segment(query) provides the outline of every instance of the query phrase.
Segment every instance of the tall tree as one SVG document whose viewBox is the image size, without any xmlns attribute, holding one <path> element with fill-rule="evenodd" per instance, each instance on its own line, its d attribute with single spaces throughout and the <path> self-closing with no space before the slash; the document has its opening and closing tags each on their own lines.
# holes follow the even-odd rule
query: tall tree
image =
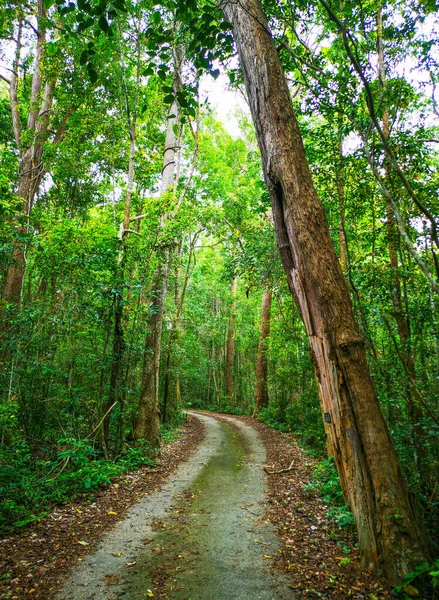
<svg viewBox="0 0 439 600">
<path fill-rule="evenodd" d="M 232 281 L 230 289 L 231 298 L 227 336 L 226 350 L 225 355 L 225 372 L 226 394 L 231 401 L 234 395 L 233 376 L 233 367 L 235 351 L 235 340 L 236 318 L 236 302 L 237 280 L 236 275 Z"/>
<path fill-rule="evenodd" d="M 22 132 L 20 105 L 18 96 L 20 63 L 21 59 L 24 18 L 20 15 L 17 27 L 15 55 L 9 85 L 10 101 L 15 142 L 20 154 L 20 176 L 17 194 L 22 201 L 22 212 L 29 217 L 33 206 L 35 195 L 39 187 L 45 172 L 42 160 L 44 143 L 46 139 L 52 109 L 55 81 L 44 81 L 42 71 L 46 39 L 46 11 L 43 0 L 39 0 L 37 6 L 37 19 L 36 42 L 26 132 Z M 17 304 L 20 298 L 26 262 L 26 245 L 24 240 L 19 240 L 14 246 L 12 254 L 12 262 L 9 267 L 3 291 L 3 300 L 9 303 Z M 21 229 L 22 237 L 26 238 L 28 231 L 28 222 Z"/>
<path fill-rule="evenodd" d="M 313 185 L 287 83 L 267 21 L 258 0 L 244 0 L 238 4 L 225 2 L 220 4 L 226 17 L 232 24 L 245 84 L 262 157 L 265 180 L 270 194 L 279 249 L 291 290 L 307 330 L 320 393 L 322 410 L 345 497 L 354 514 L 364 566 L 372 570 L 383 567 L 389 580 L 396 583 L 429 555 L 425 534 L 411 502 L 388 431 L 383 418 L 369 372 L 363 342 L 353 315 L 349 293 L 331 240 L 324 210 Z"/>
<path fill-rule="evenodd" d="M 255 406 L 253 416 L 257 414 L 261 408 L 268 404 L 268 392 L 267 377 L 268 373 L 267 356 L 267 343 L 270 330 L 271 305 L 272 301 L 272 290 L 263 290 L 260 318 L 258 348 L 257 352 L 256 367 L 256 391 Z"/>
<path fill-rule="evenodd" d="M 160 445 L 159 376 L 162 332 L 165 298 L 167 293 L 171 255 L 169 242 L 163 249 L 159 257 L 159 264 L 153 280 L 145 345 L 138 419 L 135 431 L 136 439 L 146 440 L 157 449 Z M 176 164 L 179 142 L 179 124 L 180 106 L 176 95 L 181 89 L 184 52 L 183 47 L 177 45 L 174 56 L 174 76 L 173 81 L 174 99 L 169 110 L 162 171 L 161 190 L 162 195 L 168 192 L 172 193 L 176 185 Z M 167 217 L 163 217 L 162 228 L 166 226 Z"/>
</svg>

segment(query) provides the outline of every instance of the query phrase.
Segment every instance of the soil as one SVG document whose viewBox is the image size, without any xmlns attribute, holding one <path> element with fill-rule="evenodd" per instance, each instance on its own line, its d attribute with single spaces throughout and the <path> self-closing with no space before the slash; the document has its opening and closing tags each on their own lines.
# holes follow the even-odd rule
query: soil
<svg viewBox="0 0 439 600">
<path fill-rule="evenodd" d="M 265 496 L 263 467 L 265 460 L 265 451 L 258 435 L 252 427 L 235 420 L 231 428 L 228 419 L 219 420 L 206 415 L 196 415 L 204 423 L 206 435 L 196 454 L 180 466 L 160 492 L 147 496 L 130 510 L 118 527 L 108 535 L 95 553 L 89 556 L 76 568 L 56 600 L 107 600 L 121 598 L 140 600 L 148 596 L 176 600 L 286 600 L 292 597 L 286 578 L 271 570 L 270 564 L 278 544 L 272 526 L 263 518 Z"/>
<path fill-rule="evenodd" d="M 129 508 L 136 503 L 144 496 L 159 490 L 179 464 L 184 462 L 194 453 L 204 436 L 204 429 L 201 421 L 190 416 L 182 428 L 179 437 L 163 447 L 157 468 L 153 469 L 145 467 L 135 472 L 121 476 L 110 485 L 95 492 L 93 501 L 89 495 L 55 509 L 41 521 L 28 526 L 24 531 L 9 536 L 0 541 L 0 597 L 4 600 L 25 600 L 30 599 L 53 600 L 63 581 L 71 569 L 83 560 L 83 557 L 95 549 L 100 539 L 122 519 Z"/>
<path fill-rule="evenodd" d="M 181 437 L 163 448 L 158 470 L 145 468 L 124 476 L 96 494 L 94 499 L 84 498 L 57 508 L 45 519 L 2 541 L 0 564 L 0 597 L 5 599 L 90 600 L 125 598 L 132 600 L 149 597 L 183 600 L 312 599 L 316 598 L 388 600 L 391 594 L 384 581 L 371 576 L 362 570 L 353 532 L 338 527 L 327 515 L 328 508 L 319 497 L 306 491 L 316 461 L 305 454 L 290 435 L 273 430 L 249 417 L 234 417 L 210 413 L 189 416 Z M 292 470 L 270 476 L 266 471 L 279 471 L 292 465 Z"/>
<path fill-rule="evenodd" d="M 281 551 L 276 554 L 273 567 L 289 575 L 289 585 L 294 593 L 294 598 L 307 599 L 323 598 L 334 600 L 345 600 L 349 598 L 372 600 L 390 599 L 394 594 L 384 580 L 365 572 L 361 565 L 360 556 L 353 530 L 339 527 L 328 516 L 328 507 L 317 494 L 306 491 L 306 486 L 310 481 L 316 460 L 308 456 L 298 445 L 293 436 L 272 429 L 250 417 L 234 417 L 239 421 L 253 426 L 262 438 L 267 454 L 266 468 L 269 472 L 287 469 L 293 464 L 293 468 L 287 472 L 267 476 L 268 491 L 265 517 L 276 526 L 278 536 L 281 541 Z"/>
</svg>

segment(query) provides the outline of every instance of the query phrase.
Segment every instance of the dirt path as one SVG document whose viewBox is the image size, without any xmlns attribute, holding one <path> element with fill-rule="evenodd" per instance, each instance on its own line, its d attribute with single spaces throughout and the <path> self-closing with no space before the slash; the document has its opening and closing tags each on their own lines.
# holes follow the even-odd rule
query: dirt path
<svg viewBox="0 0 439 600">
<path fill-rule="evenodd" d="M 95 553 L 84 558 L 80 566 L 75 569 L 57 599 L 62 600 L 91 600 L 125 598 L 132 600 L 148 597 L 165 598 L 180 600 L 209 600 L 240 599 L 265 600 L 294 598 L 285 579 L 270 572 L 271 559 L 278 550 L 278 544 L 270 525 L 263 520 L 265 491 L 263 466 L 265 459 L 264 447 L 257 433 L 252 427 L 232 418 L 219 421 L 207 415 L 196 415 L 205 425 L 206 437 L 194 456 L 179 467 L 170 481 L 157 493 L 147 496 L 131 509 L 124 520 L 103 541 Z"/>
</svg>

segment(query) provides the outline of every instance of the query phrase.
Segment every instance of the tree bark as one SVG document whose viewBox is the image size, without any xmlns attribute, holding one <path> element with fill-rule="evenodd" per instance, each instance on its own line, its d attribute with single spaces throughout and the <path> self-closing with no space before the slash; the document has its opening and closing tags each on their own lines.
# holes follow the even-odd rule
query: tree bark
<svg viewBox="0 0 439 600">
<path fill-rule="evenodd" d="M 231 301 L 228 328 L 226 351 L 225 366 L 226 394 L 230 400 L 234 397 L 233 374 L 234 350 L 235 338 L 236 316 L 236 300 L 237 280 L 235 276 L 232 282 L 231 287 L 231 295 L 232 299 Z"/>
<path fill-rule="evenodd" d="M 345 184 L 343 158 L 342 127 L 341 116 L 339 114 L 338 125 L 338 155 L 336 183 L 337 185 L 337 192 L 339 204 L 339 245 L 340 265 L 344 273 L 347 267 L 347 248 L 345 226 Z"/>
<path fill-rule="evenodd" d="M 53 101 L 53 95 L 55 86 L 54 82 L 48 82 L 43 86 L 41 71 L 46 37 L 46 31 L 44 22 L 46 13 L 43 0 L 38 1 L 38 26 L 34 68 L 32 77 L 30 103 L 30 107 L 27 124 L 27 130 L 32 136 L 29 147 L 23 147 L 20 123 L 19 106 L 17 93 L 19 80 L 18 73 L 21 47 L 22 21 L 20 21 L 18 28 L 17 46 L 9 92 L 14 134 L 15 139 L 20 155 L 20 177 L 17 196 L 22 199 L 22 212 L 30 216 L 35 196 L 45 173 L 42 160 L 44 143 L 46 138 Z M 26 244 L 23 240 L 15 243 L 12 253 L 12 262 L 9 266 L 3 291 L 3 300 L 9 303 L 17 305 L 20 301 L 26 262 Z M 26 236 L 28 232 L 28 224 L 20 227 L 20 234 Z"/>
<path fill-rule="evenodd" d="M 256 366 L 256 395 L 255 406 L 253 416 L 257 414 L 261 408 L 268 405 L 268 399 L 267 376 L 268 372 L 267 363 L 267 341 L 270 331 L 270 323 L 272 296 L 272 290 L 264 290 L 262 298 L 261 315 L 259 329 L 259 336 Z"/>
<path fill-rule="evenodd" d="M 111 408 L 115 403 L 119 403 L 119 437 L 118 444 L 122 452 L 125 448 L 124 430 L 125 418 L 125 359 L 126 348 L 124 327 L 125 315 L 124 289 L 125 281 L 125 268 L 127 253 L 126 239 L 129 232 L 131 213 L 131 201 L 134 189 L 134 184 L 137 129 L 137 115 L 139 99 L 141 78 L 141 48 L 140 39 L 137 39 L 136 66 L 136 87 L 132 107 L 130 103 L 130 94 L 127 86 L 125 58 L 121 47 L 121 77 L 125 103 L 125 107 L 129 141 L 128 164 L 128 175 L 123 217 L 119 235 L 119 250 L 116 271 L 116 277 L 114 299 L 114 329 L 113 346 L 108 401 L 104 408 L 103 433 L 104 452 L 108 452 L 110 429 Z"/>
<path fill-rule="evenodd" d="M 23 26 L 22 18 L 18 23 L 16 50 L 13 65 L 9 91 L 14 137 L 20 156 L 20 174 L 17 195 L 21 202 L 21 209 L 27 218 L 23 224 L 17 224 L 17 239 L 13 244 L 10 263 L 8 267 L 0 301 L 0 371 L 5 366 L 9 352 L 8 343 L 12 331 L 11 318 L 21 303 L 26 264 L 27 237 L 29 233 L 29 220 L 37 191 L 45 174 L 43 163 L 43 155 L 44 143 L 47 137 L 49 122 L 52 110 L 55 82 L 48 82 L 43 85 L 41 67 L 43 61 L 46 36 L 45 18 L 46 12 L 43 0 L 39 0 L 37 18 L 38 29 L 31 88 L 29 111 L 26 132 L 30 134 L 30 143 L 25 147 L 21 130 L 18 96 L 19 73 L 21 54 Z"/>
<path fill-rule="evenodd" d="M 320 393 L 322 412 L 338 470 L 345 498 L 355 517 L 363 565 L 373 572 L 382 566 L 390 582 L 395 583 L 429 556 L 425 534 L 412 505 L 387 428 L 382 415 L 368 368 L 363 341 L 356 324 L 346 283 L 331 241 L 326 216 L 313 184 L 288 87 L 270 31 L 258 0 L 243 0 L 238 4 L 225 2 L 221 5 L 228 21 L 232 24 L 263 163 L 264 175 L 270 194 L 279 249 L 290 287 L 307 330 Z"/>
<path fill-rule="evenodd" d="M 160 264 L 154 276 L 145 346 L 138 420 L 135 432 L 136 439 L 148 441 L 153 448 L 159 448 L 160 444 L 159 376 L 161 345 L 161 339 L 165 297 L 167 293 L 169 274 L 169 266 L 171 254 L 168 246 L 163 252 Z M 178 103 L 175 99 L 169 110 L 168 120 L 164 154 L 161 187 L 162 195 L 175 185 L 175 170 L 178 142 L 178 135 L 176 131 L 179 120 L 180 108 Z M 179 91 L 181 87 L 181 71 L 183 59 L 183 48 L 177 48 L 175 55 L 174 79 L 173 86 L 175 91 Z M 166 216 L 161 225 L 165 226 Z"/>
</svg>

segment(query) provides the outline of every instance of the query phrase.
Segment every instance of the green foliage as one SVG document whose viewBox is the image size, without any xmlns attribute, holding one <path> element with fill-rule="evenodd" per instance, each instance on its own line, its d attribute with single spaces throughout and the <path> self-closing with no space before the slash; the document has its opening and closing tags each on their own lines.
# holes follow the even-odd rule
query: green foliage
<svg viewBox="0 0 439 600">
<path fill-rule="evenodd" d="M 258 419 L 262 422 L 268 426 L 283 432 L 288 432 L 289 430 L 288 424 L 285 421 L 285 417 L 284 412 L 280 406 L 276 407 L 272 405 L 261 409 L 258 415 Z"/>
<path fill-rule="evenodd" d="M 338 475 L 333 457 L 320 461 L 314 470 L 309 483 L 304 486 L 304 490 L 310 493 L 316 493 L 323 498 L 324 501 L 328 506 L 327 514 L 341 527 L 353 527 L 354 523 L 352 514 L 346 507 L 343 496 Z"/>
<path fill-rule="evenodd" d="M 437 559 L 431 564 L 426 562 L 417 566 L 413 572 L 406 574 L 401 585 L 398 586 L 394 589 L 406 600 L 412 597 L 414 593 L 406 593 L 410 591 L 409 586 L 414 583 L 422 590 L 421 594 L 424 595 L 424 593 L 430 595 L 430 593 L 435 594 L 434 590 L 439 586 L 439 559 Z M 417 594 L 419 596 L 419 590 Z"/>
<path fill-rule="evenodd" d="M 96 448 L 87 441 L 68 438 L 60 439 L 55 447 L 48 448 L 43 452 L 41 448 L 37 457 L 25 441 L 14 435 L 14 428 L 2 426 L 2 433 L 9 436 L 10 444 L 3 443 L 0 450 L 0 531 L 4 532 L 14 527 L 22 527 L 45 516 L 54 505 L 69 501 L 80 495 L 91 494 L 100 487 L 107 485 L 117 477 L 126 472 L 138 469 L 145 465 L 154 466 L 155 464 L 145 452 L 144 448 L 131 448 L 116 462 L 104 459 Z M 2 420 L 8 416 L 2 413 Z M 14 415 L 8 415 L 11 420 Z"/>
<path fill-rule="evenodd" d="M 148 448 L 140 445 L 119 456 L 126 442 L 131 445 L 138 412 L 152 282 L 166 252 L 171 249 L 169 285 L 163 326 L 159 396 L 162 409 L 166 387 L 170 422 L 175 425 L 181 418 L 180 396 L 184 406 L 250 415 L 254 407 L 260 302 L 263 288 L 273 289 L 270 335 L 266 346 L 269 402 L 258 417 L 269 426 L 292 433 L 307 451 L 321 459 L 327 446 L 307 336 L 288 289 L 278 254 L 253 126 L 246 114 L 239 115 L 239 135 L 233 138 L 198 99 L 198 82 L 202 72 L 218 78 L 223 62 L 234 53 L 230 25 L 222 18 L 217 4 L 200 1 L 170 3 L 45 0 L 47 37 L 41 60 L 43 83 L 57 81 L 41 165 L 47 173 L 28 216 L 17 194 L 22 173 L 20 155 L 37 137 L 27 128 L 35 57 L 35 23 L 25 19 L 22 52 L 18 67 L 18 97 L 23 149 L 16 148 L 7 83 L 0 81 L 0 290 L 4 285 L 15 249 L 26 247 L 26 271 L 19 304 L 0 302 L 0 311 L 7 334 L 0 338 L 0 414 L 2 517 L 4 527 L 38 518 L 54 504 L 94 489 L 147 460 Z M 344 272 L 365 341 L 379 400 L 406 476 L 432 532 L 439 529 L 439 504 L 435 490 L 439 461 L 438 315 L 436 297 L 399 233 L 388 234 L 389 211 L 381 183 L 391 191 L 409 239 L 433 276 L 437 276 L 431 227 L 424 208 L 437 215 L 438 164 L 435 87 L 438 83 L 433 2 L 409 3 L 341 3 L 336 14 L 345 25 L 369 91 L 355 72 L 334 20 L 318 1 L 282 3 L 265 0 L 264 4 L 288 78 L 297 90 L 294 102 L 317 192 L 323 201 L 335 250 L 340 253 L 343 228 L 348 252 Z M 176 99 L 180 105 L 182 130 L 179 184 L 164 194 L 159 194 L 168 109 Z M 309 488 L 323 495 L 333 518 L 342 526 L 353 520 L 344 508 L 333 462 L 323 461 Z M 232 398 L 225 393 L 225 356 L 232 305 L 230 282 L 237 278 L 236 324 Z M 373 122 L 371 108 L 381 123 L 387 109 L 391 126 L 388 143 L 419 199 L 415 203 L 392 167 Z M 131 231 L 121 241 L 118 236 L 127 194 L 131 128 L 135 120 L 134 185 L 130 199 Z M 0 16 L 0 35 L 5 44 L 16 39 L 21 6 L 7 0 Z M 112 389 L 116 320 L 121 311 L 123 337 L 120 382 Z M 376 70 L 377 10 L 383 11 L 383 37 L 386 86 Z M 186 48 L 182 86 L 172 84 L 175 48 Z M 403 313 L 410 336 L 405 341 L 400 338 L 399 313 Z M 232 61 L 226 67 L 233 85 L 242 80 Z M 108 426 L 108 446 L 98 435 L 103 418 Z M 161 431 L 166 442 L 177 434 L 168 424 Z M 402 308 L 395 311 L 395 278 L 398 282 Z M 371 170 L 368 151 L 383 179 L 380 183 Z M 390 267 L 390 241 L 399 263 Z M 105 417 L 111 395 L 119 399 Z M 13 55 L 6 47 L 1 47 L 6 63 Z M 437 583 L 437 568 L 429 567 L 433 582 Z M 36 15 L 36 1 L 24 8 Z M 404 352 L 412 358 L 412 374 Z M 408 63 L 417 77 L 407 74 Z M 4 77 L 11 78 L 11 63 Z"/>
</svg>

